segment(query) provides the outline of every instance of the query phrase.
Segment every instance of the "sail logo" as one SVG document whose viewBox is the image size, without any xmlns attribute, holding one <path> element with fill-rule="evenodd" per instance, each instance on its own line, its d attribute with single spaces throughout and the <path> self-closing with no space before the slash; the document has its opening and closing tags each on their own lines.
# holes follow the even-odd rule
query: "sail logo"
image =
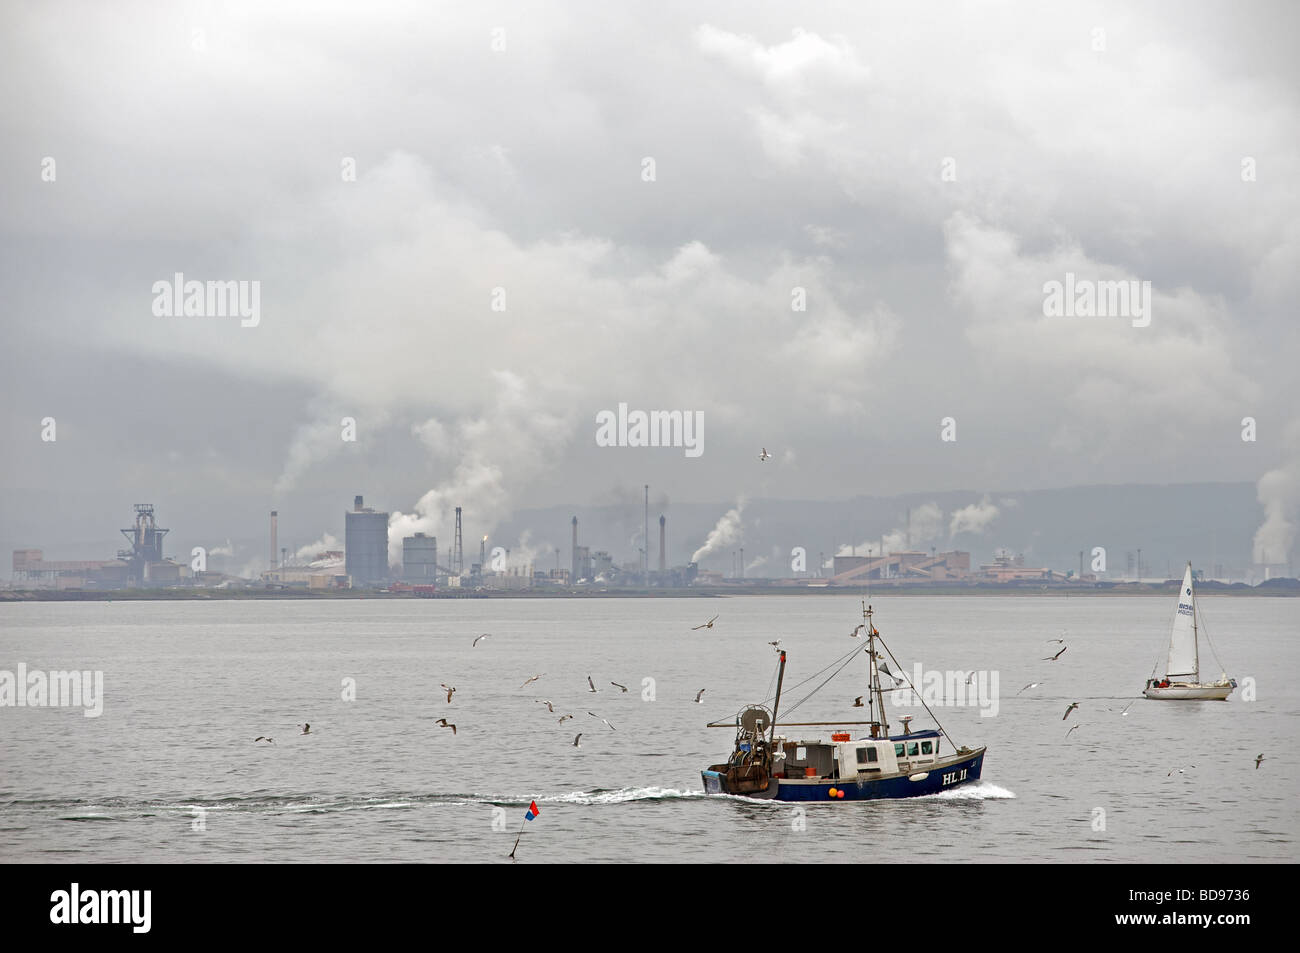
<svg viewBox="0 0 1300 953">
<path fill-rule="evenodd" d="M 1178 606 L 1178 613 L 1184 615 L 1191 615 L 1193 612 L 1193 607 L 1192 605 L 1180 602 Z"/>
<path fill-rule="evenodd" d="M 703 454 L 703 434 L 704 424 L 702 411 L 629 411 L 627 403 L 619 403 L 617 411 L 601 410 L 595 416 L 597 428 L 595 439 L 599 447 L 681 447 L 688 458 L 697 458 Z"/>
<path fill-rule="evenodd" d="M 979 707 L 981 717 L 995 717 L 999 710 L 999 673 L 995 671 L 955 671 L 923 670 L 921 663 L 915 663 L 910 685 L 894 689 L 889 697 L 893 705 L 904 708 L 922 705 L 933 707 Z"/>
<path fill-rule="evenodd" d="M 26 663 L 19 663 L 16 671 L 0 670 L 0 707 L 83 707 L 84 717 L 99 717 L 103 710 L 103 671 L 28 671 Z"/>
<path fill-rule="evenodd" d="M 1131 317 L 1133 327 L 1147 327 L 1151 322 L 1151 282 L 1134 280 L 1104 281 L 1077 279 L 1073 272 L 1066 272 L 1065 281 L 1050 280 L 1043 285 L 1043 313 L 1045 317 Z"/>
</svg>

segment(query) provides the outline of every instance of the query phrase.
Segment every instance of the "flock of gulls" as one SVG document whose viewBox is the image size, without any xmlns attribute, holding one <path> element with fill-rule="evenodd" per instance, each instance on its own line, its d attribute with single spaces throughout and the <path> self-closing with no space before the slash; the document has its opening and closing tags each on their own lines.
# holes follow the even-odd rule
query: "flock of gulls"
<svg viewBox="0 0 1300 953">
<path fill-rule="evenodd" d="M 1068 648 L 1063 638 L 1045 640 L 1050 644 L 1059 644 L 1061 648 L 1040 661 L 1051 662 L 1058 661 Z M 457 733 L 457 725 L 443 716 L 433 721 L 436 726 L 451 730 L 454 737 Z M 700 625 L 691 627 L 691 631 L 712 630 L 720 615 L 716 615 Z M 458 688 L 441 682 L 440 687 L 446 692 L 446 704 L 451 705 Z M 609 720 L 593 711 L 584 709 L 589 716 L 600 721 L 611 731 L 617 730 Z M 518 690 L 525 688 L 544 677 L 546 673 L 539 673 L 524 679 Z M 557 714 L 552 700 L 537 698 L 534 703 L 545 705 L 549 714 Z M 1081 707 L 1077 701 L 1068 705 L 1062 717 L 1062 721 L 1068 720 L 1071 714 Z M 1025 685 L 1016 693 L 1017 697 L 1026 692 L 1040 687 L 1044 682 L 1032 682 Z M 596 687 L 592 676 L 587 675 L 587 694 L 598 694 L 601 690 Z M 272 736 L 259 736 L 253 740 L 255 744 L 275 745 Z M 482 633 L 473 639 L 471 648 L 476 648 L 480 642 L 491 637 L 491 633 Z M 855 627 L 849 634 L 851 638 L 860 638 L 866 622 Z M 610 681 L 609 685 L 625 695 L 630 690 L 621 683 Z M 557 722 L 561 726 L 576 716 L 572 713 L 560 714 Z M 1184 775 L 1187 768 L 1195 768 L 1195 765 L 1188 765 L 1169 771 L 1167 778 L 1176 773 Z M 312 734 L 309 722 L 298 725 L 300 735 Z M 851 708 L 864 708 L 863 696 L 855 696 Z M 578 732 L 570 745 L 579 749 L 584 732 Z M 1126 717 L 1136 698 L 1119 710 L 1120 717 Z M 694 698 L 694 702 L 701 705 L 706 689 L 700 688 Z M 1076 730 L 1083 727 L 1083 723 L 1075 723 L 1065 734 L 1066 739 Z M 1256 771 L 1266 758 L 1261 752 L 1254 760 Z M 779 654 L 781 642 L 776 640 L 767 643 Z M 898 678 L 882 664 L 881 671 L 898 682 Z M 976 671 L 970 671 L 964 683 L 969 685 L 976 676 Z M 762 459 L 767 459 L 769 455 L 764 449 Z M 1114 707 L 1104 710 L 1114 712 Z"/>
</svg>

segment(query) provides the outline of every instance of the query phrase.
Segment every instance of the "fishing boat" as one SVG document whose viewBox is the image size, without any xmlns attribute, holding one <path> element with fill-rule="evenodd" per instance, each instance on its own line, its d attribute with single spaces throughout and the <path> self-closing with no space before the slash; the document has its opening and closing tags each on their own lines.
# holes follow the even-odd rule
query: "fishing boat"
<svg viewBox="0 0 1300 953">
<path fill-rule="evenodd" d="M 1226 700 L 1238 683 L 1223 673 L 1217 682 L 1201 682 L 1199 646 L 1200 629 L 1196 607 L 1192 565 L 1188 562 L 1180 591 L 1173 623 L 1165 674 L 1156 678 L 1154 671 L 1147 681 L 1143 693 L 1146 698 L 1160 700 Z"/>
<path fill-rule="evenodd" d="M 781 649 L 773 706 L 750 705 L 742 709 L 732 722 L 711 722 L 707 727 L 736 727 L 734 750 L 726 762 L 702 770 L 705 793 L 787 801 L 845 801 L 911 797 L 933 794 L 979 780 L 986 748 L 958 747 L 948 753 L 940 749 L 947 732 L 941 728 L 911 731 L 911 717 L 902 718 L 902 733 L 891 733 L 880 679 L 881 671 L 897 682 L 909 683 L 888 668 L 887 656 L 899 672 L 903 671 L 872 623 L 872 608 L 864 603 L 863 614 L 870 685 L 869 720 L 840 722 L 778 722 L 787 655 Z M 831 727 L 830 740 L 797 738 L 777 733 L 777 729 L 813 727 Z M 863 652 L 856 645 L 831 676 L 838 673 Z M 793 706 L 791 711 L 827 683 L 829 677 Z M 864 729 L 855 734 L 850 728 Z"/>
</svg>

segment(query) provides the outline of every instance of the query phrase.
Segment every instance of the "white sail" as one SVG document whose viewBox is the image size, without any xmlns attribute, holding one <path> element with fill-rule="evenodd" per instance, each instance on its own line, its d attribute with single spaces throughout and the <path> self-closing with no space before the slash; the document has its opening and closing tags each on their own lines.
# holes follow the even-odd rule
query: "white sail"
<svg viewBox="0 0 1300 953">
<path fill-rule="evenodd" d="M 1197 638 L 1195 626 L 1195 607 L 1191 565 L 1189 562 L 1179 593 L 1177 608 L 1173 624 L 1166 674 L 1168 678 L 1188 678 L 1195 683 L 1199 681 Z"/>
</svg>

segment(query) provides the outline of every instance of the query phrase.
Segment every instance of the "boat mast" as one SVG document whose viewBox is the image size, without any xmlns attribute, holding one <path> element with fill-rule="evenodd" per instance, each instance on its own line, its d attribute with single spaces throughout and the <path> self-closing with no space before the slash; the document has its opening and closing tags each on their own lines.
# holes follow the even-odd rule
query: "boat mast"
<svg viewBox="0 0 1300 953">
<path fill-rule="evenodd" d="M 876 631 L 872 623 L 872 606 L 864 604 L 863 614 L 868 634 L 868 647 L 870 680 L 870 696 L 874 706 L 878 706 L 879 710 L 878 723 L 883 730 L 883 737 L 888 738 L 889 730 L 883 696 L 880 683 L 875 644 Z M 873 710 L 872 715 L 875 721 L 877 716 Z"/>
<path fill-rule="evenodd" d="M 776 695 L 773 708 L 772 721 L 769 744 L 769 749 L 774 743 L 775 729 L 777 721 L 781 691 L 786 660 L 786 652 L 781 649 L 780 658 L 780 663 L 776 691 Z"/>
<path fill-rule="evenodd" d="M 1194 659 L 1194 676 L 1196 684 L 1200 684 L 1199 661 L 1199 644 L 1197 620 L 1197 615 L 1199 610 L 1196 601 L 1194 591 L 1194 577 L 1189 580 L 1189 584 L 1188 588 L 1192 590 L 1192 598 L 1193 611 L 1192 616 Z M 1189 574 L 1191 573 L 1191 561 L 1187 562 Z"/>
</svg>

